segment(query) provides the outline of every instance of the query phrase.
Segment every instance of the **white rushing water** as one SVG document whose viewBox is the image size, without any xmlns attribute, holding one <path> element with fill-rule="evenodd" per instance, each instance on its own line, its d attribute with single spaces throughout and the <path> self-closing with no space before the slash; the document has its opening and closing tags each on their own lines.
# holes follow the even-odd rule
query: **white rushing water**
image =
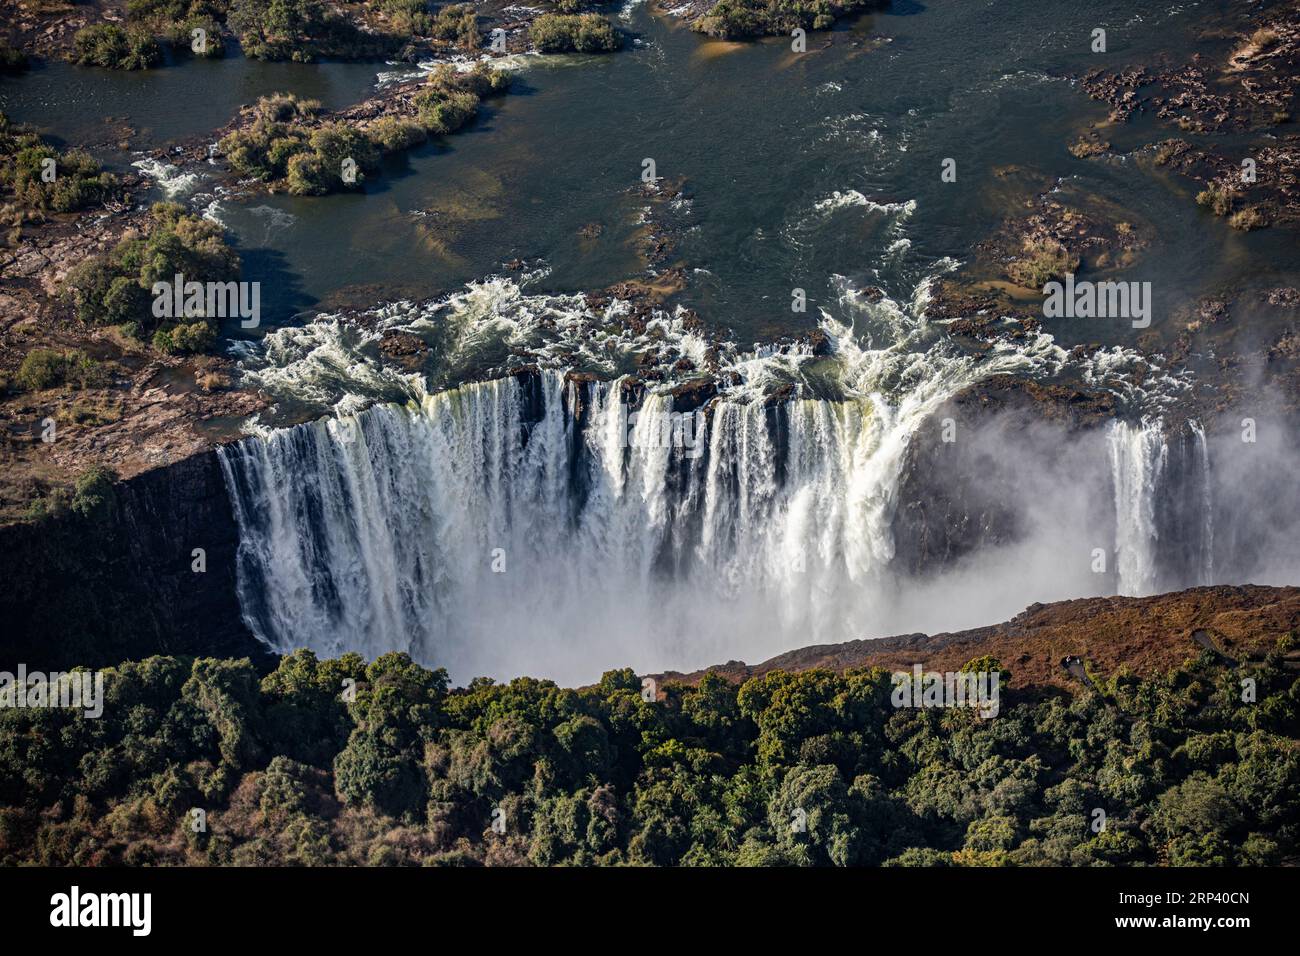
<svg viewBox="0 0 1300 956">
<path fill-rule="evenodd" d="M 1188 423 L 1190 431 L 1196 444 L 1197 459 L 1200 465 L 1200 476 L 1202 491 L 1199 503 L 1199 512 L 1201 516 L 1200 578 L 1197 583 L 1204 585 L 1215 583 L 1214 547 L 1214 510 L 1213 491 L 1208 440 L 1201 423 L 1193 420 Z"/>
<path fill-rule="evenodd" d="M 564 372 L 576 355 L 616 365 L 619 354 L 653 345 L 660 365 L 703 360 L 709 346 L 670 315 L 654 319 L 644 334 L 592 337 L 622 306 L 589 323 L 580 297 L 529 296 L 504 280 L 492 280 L 440 305 L 388 307 L 364 333 L 336 318 L 274 334 L 247 373 L 262 386 L 334 409 L 335 417 L 258 435 L 220 452 L 241 533 L 239 588 L 245 619 L 258 637 L 280 652 L 307 646 L 326 656 L 354 649 L 369 658 L 393 649 L 450 669 L 454 678 L 521 674 L 592 680 L 606 667 L 689 668 L 741 656 L 753 661 L 795 646 L 881 634 L 907 581 L 895 568 L 893 527 L 908 446 L 944 402 L 983 378 L 1002 373 L 1052 374 L 1066 355 L 1046 334 L 968 354 L 935 335 L 924 319 L 929 284 L 922 282 L 907 303 L 867 300 L 845 285 L 839 305 L 861 328 L 849 328 L 824 315 L 829 355 L 802 345 L 719 351 L 717 379 L 726 383 L 706 413 L 683 421 L 666 386 L 624 392 L 627 376 L 576 384 Z M 1164 439 L 1155 423 L 1110 434 L 1120 592 L 1146 594 L 1155 584 L 1157 492 Z M 393 373 L 367 351 L 385 328 L 435 329 L 450 366 L 459 369 L 466 353 L 510 347 L 541 369 L 429 393 L 419 376 Z M 1102 352 L 1084 374 L 1107 381 L 1128 358 Z M 772 389 L 794 383 L 794 397 L 774 402 Z M 362 405 L 386 391 L 405 400 Z"/>
<path fill-rule="evenodd" d="M 722 648 L 726 634 L 707 634 L 719 606 L 763 607 L 779 631 L 840 636 L 851 634 L 893 553 L 889 527 L 905 441 L 896 415 L 875 414 L 871 403 L 798 401 L 787 406 L 789 451 L 784 481 L 763 401 L 722 403 L 699 441 L 699 458 L 658 440 L 671 399 L 651 394 L 632 425 L 617 382 L 593 388 L 587 426 L 579 431 L 573 413 L 579 393 L 557 372 L 544 372 L 537 397 L 516 377 L 469 385 L 425 398 L 419 406 L 378 405 L 357 414 L 278 431 L 222 451 L 242 533 L 240 600 L 257 635 L 280 650 L 306 645 L 325 653 L 403 650 L 462 671 L 495 667 L 479 651 L 500 645 L 501 632 L 521 635 L 520 657 L 542 673 L 571 672 L 594 644 L 639 634 L 620 651 L 645 661 L 645 648 L 665 648 L 677 635 Z M 526 410 L 540 398 L 541 420 L 528 424 Z"/>
<path fill-rule="evenodd" d="M 1156 520 L 1156 498 L 1161 478 L 1168 464 L 1168 447 L 1163 434 L 1163 422 L 1148 418 L 1136 426 L 1118 420 L 1111 425 L 1108 440 L 1113 480 L 1116 517 L 1115 548 L 1119 594 L 1141 597 L 1155 592 L 1157 572 L 1158 532 Z"/>
<path fill-rule="evenodd" d="M 193 191 L 199 183 L 199 175 L 192 172 L 185 172 L 177 166 L 149 157 L 134 161 L 131 165 L 139 170 L 145 176 L 151 179 L 168 200 L 176 200 L 184 197 Z"/>
<path fill-rule="evenodd" d="M 1107 435 L 1116 515 L 1115 542 L 1117 593 L 1129 596 L 1146 596 L 1160 591 L 1162 567 L 1166 565 L 1167 551 L 1162 540 L 1158 508 L 1172 495 L 1186 494 L 1185 488 L 1170 489 L 1168 480 L 1171 463 L 1171 448 L 1163 420 L 1149 417 L 1136 424 L 1120 421 L 1112 422 Z M 1213 507 L 1208 444 L 1200 423 L 1188 422 L 1193 473 L 1186 478 L 1197 491 L 1192 507 L 1197 526 L 1167 545 L 1188 554 L 1175 555 L 1191 566 L 1195 578 L 1178 582 L 1182 584 L 1210 584 L 1214 578 L 1213 551 Z"/>
</svg>

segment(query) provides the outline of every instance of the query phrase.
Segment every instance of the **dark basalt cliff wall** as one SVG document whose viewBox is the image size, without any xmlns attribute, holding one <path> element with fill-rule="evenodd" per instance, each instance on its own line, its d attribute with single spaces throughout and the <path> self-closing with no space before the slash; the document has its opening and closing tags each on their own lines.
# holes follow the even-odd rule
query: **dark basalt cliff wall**
<svg viewBox="0 0 1300 956">
<path fill-rule="evenodd" d="M 235 562 L 238 534 L 217 455 L 211 450 L 116 485 L 111 499 L 93 515 L 70 513 L 35 524 L 17 524 L 0 530 L 0 670 L 24 663 L 29 669 L 46 670 L 81 665 L 98 667 L 157 654 L 248 657 L 265 664 L 269 656 L 241 620 L 235 588 Z M 204 549 L 205 571 L 193 571 L 194 549 Z"/>
<path fill-rule="evenodd" d="M 907 451 L 893 524 L 896 567 L 911 575 L 926 575 L 949 569 L 960 560 L 979 551 L 1013 543 L 1024 531 L 1022 509 L 1018 507 L 1017 467 L 1004 436 L 1047 425 L 1061 442 L 1077 441 L 1114 411 L 1107 396 L 1094 396 L 1068 389 L 1055 389 L 1010 376 L 999 376 L 964 392 L 942 406 L 912 438 Z M 944 422 L 951 422 L 952 441 L 944 441 Z M 1098 515 L 1098 520 L 1114 521 L 1110 516 Z"/>
</svg>

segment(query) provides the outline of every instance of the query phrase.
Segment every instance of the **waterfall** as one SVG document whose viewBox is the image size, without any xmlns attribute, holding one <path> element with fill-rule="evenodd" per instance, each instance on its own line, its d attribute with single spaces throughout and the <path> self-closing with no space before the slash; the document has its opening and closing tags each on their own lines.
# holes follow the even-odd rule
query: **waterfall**
<svg viewBox="0 0 1300 956">
<path fill-rule="evenodd" d="M 1213 583 L 1213 506 L 1208 444 L 1200 422 L 1189 421 L 1177 444 L 1171 446 L 1163 419 L 1145 418 L 1135 425 L 1121 420 L 1111 423 L 1107 436 L 1115 515 L 1116 588 L 1120 595 L 1147 596 L 1161 589 Z"/>
<path fill-rule="evenodd" d="M 642 659 L 708 661 L 711 647 L 732 652 L 738 622 L 838 640 L 857 636 L 894 555 L 891 524 L 909 436 L 946 390 L 896 409 L 866 397 L 843 401 L 721 400 L 695 414 L 675 412 L 669 395 L 646 392 L 631 414 L 625 378 L 606 383 L 570 383 L 561 372 L 543 371 L 457 387 L 404 405 L 389 404 L 275 431 L 222 448 L 220 456 L 241 534 L 237 574 L 245 621 L 259 638 L 278 651 L 306 646 L 328 656 L 355 649 L 370 657 L 393 649 L 458 668 L 490 668 L 486 652 L 505 630 L 528 635 L 536 666 L 549 673 L 588 644 L 572 636 L 595 631 Z"/>
<path fill-rule="evenodd" d="M 1214 525 L 1213 492 L 1208 443 L 1204 430 L 1200 422 L 1193 420 L 1188 423 L 1196 448 L 1196 458 L 1200 465 L 1199 474 L 1201 489 L 1199 508 L 1201 538 L 1200 543 L 1199 566 L 1200 574 L 1197 583 L 1203 585 L 1214 584 L 1215 577 L 1214 554 Z"/>
<path fill-rule="evenodd" d="M 915 593 L 894 566 L 894 523 L 911 441 L 946 401 L 993 375 L 1054 376 L 1071 366 L 1090 384 L 1139 403 L 1148 397 L 1126 384 L 1136 378 L 1174 390 L 1182 385 L 1136 355 L 1116 348 L 1074 358 L 1043 333 L 970 351 L 945 340 L 924 318 L 930 283 L 920 283 L 907 303 L 862 297 L 845 281 L 839 303 L 851 326 L 822 313 L 823 349 L 797 342 L 741 349 L 734 343 L 709 343 L 680 311 L 630 323 L 617 300 L 596 316 L 581 297 L 531 295 L 507 280 L 490 280 L 437 303 L 384 305 L 362 324 L 335 317 L 275 332 L 241 361 L 244 379 L 298 408 L 333 409 L 333 417 L 258 434 L 219 451 L 241 538 L 236 570 L 242 613 L 251 631 L 277 652 L 308 646 L 323 655 L 404 651 L 457 677 L 529 675 L 591 680 L 606 666 L 691 668 L 741 656 L 754 660 L 804 644 L 847 640 L 917 625 L 918 614 L 944 628 L 977 624 L 941 588 Z M 1156 586 L 1158 429 L 1111 431 L 1121 591 L 1144 592 Z M 378 355 L 380 337 L 390 332 L 421 336 L 437 360 L 417 373 L 396 370 Z M 964 593 L 1014 614 L 1024 594 L 1009 572 L 989 589 L 973 568 Z M 684 400 L 710 363 L 708 398 Z M 474 368 L 491 368 L 488 380 L 456 385 Z M 1089 569 L 1061 568 L 1062 579 Z"/>
<path fill-rule="evenodd" d="M 1108 438 L 1116 517 L 1115 532 L 1116 571 L 1118 593 L 1130 596 L 1143 596 L 1155 593 L 1158 530 L 1155 518 L 1156 493 L 1160 477 L 1168 461 L 1168 450 L 1163 433 L 1163 424 L 1160 420 L 1145 419 L 1136 426 L 1119 420 L 1112 424 Z"/>
</svg>

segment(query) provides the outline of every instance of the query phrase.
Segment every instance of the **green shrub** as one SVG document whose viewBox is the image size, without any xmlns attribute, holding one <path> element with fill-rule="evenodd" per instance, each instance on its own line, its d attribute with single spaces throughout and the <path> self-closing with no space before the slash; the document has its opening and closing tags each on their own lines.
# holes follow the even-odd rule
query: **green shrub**
<svg viewBox="0 0 1300 956">
<path fill-rule="evenodd" d="M 162 52 L 156 40 L 145 29 L 134 27 L 125 29 L 115 24 L 95 24 L 80 29 L 74 37 L 73 63 L 125 70 L 147 69 L 157 65 L 162 61 Z"/>
<path fill-rule="evenodd" d="M 345 161 L 350 160 L 357 166 L 357 183 L 362 181 L 364 172 L 373 172 L 377 167 L 379 156 L 378 148 L 361 130 L 342 122 L 324 123 L 312 132 L 307 143 L 312 151 L 335 177 L 340 176 Z"/>
<path fill-rule="evenodd" d="M 509 85 L 509 75 L 481 63 L 461 74 L 449 65 L 443 65 L 431 74 L 424 88 L 412 100 L 419 121 L 432 135 L 443 135 L 461 128 L 475 117 L 481 99 L 504 91 Z"/>
<path fill-rule="evenodd" d="M 141 339 L 141 331 L 140 324 L 136 321 L 133 320 L 120 323 L 116 327 L 116 331 L 122 336 L 127 339 L 138 341 Z"/>
<path fill-rule="evenodd" d="M 165 354 L 188 354 L 203 353 L 209 351 L 215 342 L 217 335 L 215 323 L 203 320 L 193 322 L 178 324 L 169 328 L 156 330 L 150 342 L 156 350 Z"/>
<path fill-rule="evenodd" d="M 831 28 L 837 18 L 855 10 L 884 5 L 880 0 L 718 0 L 705 16 L 692 23 L 692 30 L 723 39 L 735 39 L 768 35 L 787 35 L 795 28 L 824 30 Z"/>
<path fill-rule="evenodd" d="M 186 16 L 190 5 L 185 0 L 128 0 L 126 7 L 128 21 L 136 22 L 173 22 L 181 19 Z"/>
<path fill-rule="evenodd" d="M 369 33 L 360 29 L 347 19 L 329 11 L 321 0 L 231 0 L 226 23 L 239 39 L 244 55 L 254 59 L 311 62 L 322 56 L 342 58 L 365 58 L 385 55 L 401 46 L 396 37 Z"/>
<path fill-rule="evenodd" d="M 420 92 L 413 100 L 417 108 L 419 120 L 429 132 L 435 135 L 442 135 L 456 131 L 473 119 L 477 112 L 479 100 L 472 92 L 459 90 L 446 91 L 439 89 L 428 89 Z"/>
<path fill-rule="evenodd" d="M 211 349 L 216 339 L 216 329 L 214 324 L 207 321 L 199 321 L 178 325 L 172 332 L 173 345 L 176 351 L 183 353 L 204 353 Z"/>
<path fill-rule="evenodd" d="M 149 338 L 160 351 L 194 351 L 212 346 L 216 332 L 205 323 L 198 323 L 201 328 L 186 329 L 178 339 L 169 319 L 153 316 L 153 283 L 172 282 L 178 272 L 188 281 L 221 282 L 237 280 L 239 273 L 238 255 L 224 241 L 221 227 L 172 203 L 156 203 L 151 210 L 148 236 L 124 238 L 108 253 L 89 259 L 70 270 L 66 279 L 64 293 L 72 301 L 79 320 L 92 325 L 134 325 L 136 336 Z"/>
<path fill-rule="evenodd" d="M 151 341 L 152 347 L 157 351 L 166 354 L 173 354 L 176 350 L 175 342 L 172 330 L 166 329 L 159 329 L 154 332 Z"/>
<path fill-rule="evenodd" d="M 375 171 L 378 163 L 379 149 L 363 132 L 344 123 L 324 123 L 310 132 L 310 136 L 292 152 L 287 164 L 286 179 L 289 191 L 296 195 L 321 195 L 342 189 L 353 188 L 364 181 L 366 173 Z M 349 160 L 355 164 L 355 180 L 349 184 L 344 178 L 344 163 Z"/>
<path fill-rule="evenodd" d="M 110 381 L 110 377 L 104 365 L 79 351 L 75 351 L 67 358 L 64 375 L 65 384 L 74 384 L 81 389 L 98 388 L 108 385 Z"/>
<path fill-rule="evenodd" d="M 424 142 L 427 138 L 426 130 L 418 122 L 394 116 L 385 116 L 370 125 L 365 131 L 367 136 L 382 152 L 387 153 L 403 151 Z"/>
<path fill-rule="evenodd" d="M 366 174 L 376 170 L 381 147 L 361 130 L 342 122 L 327 122 L 313 128 L 300 123 L 318 110 L 315 103 L 298 101 L 291 97 L 278 96 L 260 100 L 256 110 L 256 119 L 251 127 L 230 134 L 222 140 L 221 147 L 231 165 L 239 172 L 272 182 L 283 180 L 290 192 L 299 195 L 319 195 L 354 187 L 364 181 Z M 343 179 L 344 161 L 349 159 L 356 164 L 356 178 L 352 184 Z M 381 128 L 391 137 L 399 137 L 405 133 L 388 124 Z"/>
<path fill-rule="evenodd" d="M 481 62 L 468 71 L 459 73 L 453 77 L 441 79 L 440 82 L 449 83 L 457 88 L 468 90 L 481 99 L 503 93 L 508 89 L 510 82 L 510 74 L 506 71 L 495 69 L 487 63 Z"/>
<path fill-rule="evenodd" d="M 103 365 L 80 351 L 64 353 L 49 349 L 35 348 L 26 355 L 18 371 L 17 382 L 26 391 L 37 391 L 61 385 L 68 385 L 84 389 L 106 386 L 109 381 L 109 375 Z"/>
<path fill-rule="evenodd" d="M 201 16 L 195 16 L 168 24 L 163 28 L 163 35 L 175 50 L 182 51 L 201 58 L 214 59 L 223 57 L 226 53 L 220 25 L 214 18 Z M 196 43 L 199 38 L 195 36 L 195 30 L 202 30 L 202 45 L 196 49 Z"/>
<path fill-rule="evenodd" d="M 127 0 L 127 21 L 158 32 L 175 50 L 206 58 L 221 58 L 225 52 L 220 18 L 224 18 L 226 3 L 217 0 Z M 194 49 L 194 30 L 202 30 L 204 43 L 200 49 Z"/>
<path fill-rule="evenodd" d="M 429 31 L 431 36 L 454 44 L 458 47 L 467 51 L 477 50 L 481 43 L 473 3 L 443 5 L 432 22 Z"/>
<path fill-rule="evenodd" d="M 62 354 L 53 350 L 38 348 L 30 351 L 24 358 L 20 366 L 17 378 L 19 384 L 24 390 L 35 391 L 46 389 L 63 383 L 66 369 L 66 360 Z"/>
<path fill-rule="evenodd" d="M 245 55 L 254 59 L 280 60 L 284 59 L 307 60 L 314 58 L 306 38 L 319 24 L 323 16 L 320 5 L 309 0 L 231 0 L 227 22 L 239 39 Z"/>
<path fill-rule="evenodd" d="M 220 143 L 220 148 L 233 168 L 239 172 L 268 182 L 287 178 L 291 160 L 299 154 L 312 152 L 308 123 L 320 110 L 319 102 L 312 100 L 301 100 L 289 94 L 275 94 L 259 99 L 253 110 L 254 120 L 250 126 L 227 135 Z"/>
<path fill-rule="evenodd" d="M 95 515 L 112 506 L 113 500 L 113 485 L 116 480 L 116 474 L 106 467 L 96 465 L 90 467 L 80 474 L 75 482 L 71 502 L 71 511 L 84 517 Z"/>
<path fill-rule="evenodd" d="M 419 763 L 408 749 L 395 745 L 392 736 L 362 728 L 353 731 L 347 744 L 335 759 L 334 772 L 338 794 L 345 803 L 372 807 L 382 812 L 399 816 L 419 808 L 426 791 L 426 785 Z"/>
<path fill-rule="evenodd" d="M 530 27 L 530 37 L 535 48 L 544 53 L 584 52 L 589 53 L 614 51 L 621 45 L 621 37 L 607 19 L 596 14 L 569 15 L 565 14 L 544 14 L 536 19 Z"/>
<path fill-rule="evenodd" d="M 464 73 L 445 63 L 431 74 L 425 86 L 412 98 L 416 117 L 384 116 L 364 127 L 340 121 L 320 121 L 318 103 L 280 94 L 261 98 L 252 110 L 252 121 L 245 128 L 231 132 L 219 144 L 230 165 L 237 171 L 281 186 L 296 195 L 320 195 L 356 187 L 378 170 L 380 154 L 404 150 L 424 141 L 428 134 L 442 135 L 463 127 L 476 115 L 480 99 L 506 91 L 510 76 L 482 62 Z M 345 182 L 342 163 L 350 158 L 355 164 L 355 180 Z"/>
<path fill-rule="evenodd" d="M 68 510 L 70 505 L 70 496 L 65 488 L 56 488 L 51 490 L 49 494 L 35 498 L 30 502 L 24 512 L 24 520 L 37 523 L 65 514 Z"/>
<path fill-rule="evenodd" d="M 383 0 L 381 8 L 398 32 L 426 36 L 430 34 L 435 19 L 429 13 L 427 0 Z"/>
<path fill-rule="evenodd" d="M 113 196 L 119 187 L 116 177 L 102 171 L 98 163 L 85 151 L 74 149 L 61 154 L 26 127 L 13 125 L 0 113 L 0 187 L 10 190 L 21 205 L 43 211 L 68 212 L 102 202 Z"/>
</svg>

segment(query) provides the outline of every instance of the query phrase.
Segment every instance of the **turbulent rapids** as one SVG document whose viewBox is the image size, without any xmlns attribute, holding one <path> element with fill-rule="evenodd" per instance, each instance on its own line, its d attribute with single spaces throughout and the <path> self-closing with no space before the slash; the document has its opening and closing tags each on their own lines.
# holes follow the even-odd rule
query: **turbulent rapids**
<svg viewBox="0 0 1300 956">
<path fill-rule="evenodd" d="M 966 622 L 945 612 L 944 589 L 968 587 L 957 577 L 915 582 L 896 570 L 893 524 L 905 486 L 908 447 L 947 399 L 997 372 L 1055 373 L 1066 359 L 1047 336 L 973 356 L 951 350 L 924 323 L 925 288 L 905 307 L 888 300 L 867 304 L 847 290 L 841 304 L 862 322 L 858 333 L 825 316 L 826 349 L 797 345 L 717 354 L 717 389 L 674 396 L 673 382 L 621 374 L 604 381 L 565 369 L 583 349 L 618 367 L 613 342 L 574 344 L 580 318 L 572 301 L 531 295 L 498 280 L 438 306 L 384 311 L 381 326 L 459 330 L 441 344 L 447 357 L 490 339 L 533 361 L 490 379 L 428 393 L 420 376 L 395 376 L 365 354 L 366 335 L 338 319 L 286 331 L 266 349 L 279 357 L 249 372 L 335 405 L 335 416 L 264 433 L 222 450 L 222 461 L 241 532 L 239 583 L 244 617 L 256 635 L 277 650 L 308 646 L 321 653 L 407 651 L 460 677 L 525 673 L 584 679 L 620 661 L 639 667 L 691 666 L 742 655 L 754 659 L 800 644 L 870 636 L 920 620 L 945 626 Z M 1197 531 L 1193 566 L 1161 559 L 1162 481 L 1170 477 L 1169 447 L 1159 420 L 1139 425 L 1116 423 L 1090 454 L 1111 473 L 1114 567 L 1099 577 L 1086 549 L 1050 580 L 1067 593 L 1145 593 L 1174 578 L 1209 579 L 1209 533 Z M 636 340 L 615 339 L 624 351 L 654 341 L 662 365 L 706 348 L 663 317 Z M 1024 553 L 982 563 L 980 575 L 1016 585 L 1006 599 L 1013 611 L 1023 606 L 1024 583 L 1037 573 Z M 675 412 L 697 417 L 699 434 L 684 446 L 660 426 Z M 356 395 L 382 392 L 386 376 L 407 398 L 357 409 Z M 1202 437 L 1192 452 L 1209 496 L 1208 449 Z M 1088 372 L 1104 380 L 1123 359 L 1117 351 Z M 569 329 L 558 339 L 538 340 L 538 327 Z M 892 344 L 874 350 L 864 344 L 873 329 Z M 1058 551 L 1068 527 L 1045 531 Z"/>
</svg>

